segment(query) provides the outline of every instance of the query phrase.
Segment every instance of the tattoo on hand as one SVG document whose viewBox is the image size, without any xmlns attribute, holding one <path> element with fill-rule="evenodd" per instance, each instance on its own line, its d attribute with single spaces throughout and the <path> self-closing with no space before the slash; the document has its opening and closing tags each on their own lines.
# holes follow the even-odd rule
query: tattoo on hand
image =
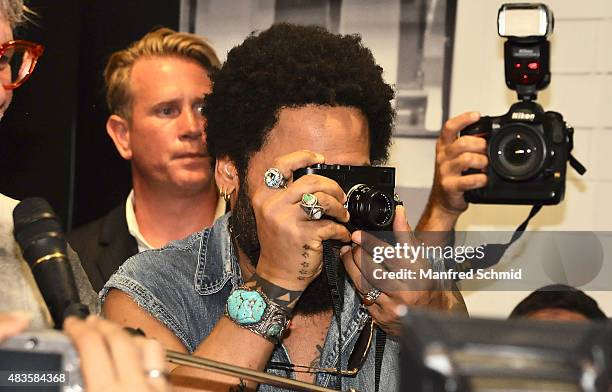
<svg viewBox="0 0 612 392">
<path fill-rule="evenodd" d="M 305 261 L 301 263 L 302 268 L 303 267 L 299 272 L 299 276 L 296 278 L 299 280 L 305 280 L 308 275 L 309 275 L 309 271 L 305 268 L 308 268 L 309 267 L 309 263 L 306 261 Z"/>
<path fill-rule="evenodd" d="M 307 269 L 310 265 L 311 264 L 307 261 L 308 259 L 308 252 L 311 248 L 307 245 L 309 244 L 303 244 L 305 245 L 301 248 L 305 250 L 302 252 L 302 256 L 305 260 L 300 264 L 303 268 L 299 271 L 298 280 L 306 280 L 306 278 L 309 274 Z"/>
<path fill-rule="evenodd" d="M 294 291 L 283 288 L 259 276 L 255 273 L 248 282 L 244 284 L 251 289 L 259 289 L 267 295 L 270 299 L 272 301 L 278 305 L 289 314 L 291 313 L 302 293 L 302 291 Z"/>
<path fill-rule="evenodd" d="M 305 251 L 302 252 L 302 257 L 304 257 L 306 259 L 310 258 L 309 257 L 309 252 L 308 252 L 311 248 L 306 244 L 301 248 Z"/>
</svg>

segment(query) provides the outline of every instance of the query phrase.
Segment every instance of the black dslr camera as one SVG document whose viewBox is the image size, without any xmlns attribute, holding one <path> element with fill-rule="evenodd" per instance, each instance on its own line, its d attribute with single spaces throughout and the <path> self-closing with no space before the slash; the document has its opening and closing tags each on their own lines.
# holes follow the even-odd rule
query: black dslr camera
<svg viewBox="0 0 612 392">
<path fill-rule="evenodd" d="M 395 213 L 395 207 L 399 200 L 394 190 L 395 184 L 395 168 L 389 167 L 357 166 L 343 165 L 319 164 L 296 170 L 293 174 L 293 181 L 307 174 L 315 174 L 327 177 L 336 181 L 347 195 L 347 201 L 345 205 L 350 215 L 350 220 L 347 224 L 348 230 L 352 232 L 356 230 L 379 231 L 392 231 L 392 226 Z"/>
<path fill-rule="evenodd" d="M 570 155 L 573 145 L 573 129 L 565 123 L 561 114 L 545 110 L 535 101 L 538 90 L 544 89 L 550 83 L 549 44 L 547 37 L 552 31 L 554 20 L 552 13 L 544 4 L 521 4 L 503 4 L 498 13 L 498 32 L 500 36 L 508 38 L 504 45 L 506 85 L 517 92 L 520 101 L 512 105 L 508 113 L 497 117 L 484 116 L 476 123 L 463 130 L 461 136 L 470 135 L 486 138 L 489 165 L 486 171 L 488 182 L 485 187 L 464 193 L 466 201 L 473 203 L 547 205 L 558 204 L 563 198 L 565 190 L 566 166 L 568 160 L 579 173 L 585 169 Z M 481 172 L 477 170 L 467 170 L 463 175 Z"/>
</svg>

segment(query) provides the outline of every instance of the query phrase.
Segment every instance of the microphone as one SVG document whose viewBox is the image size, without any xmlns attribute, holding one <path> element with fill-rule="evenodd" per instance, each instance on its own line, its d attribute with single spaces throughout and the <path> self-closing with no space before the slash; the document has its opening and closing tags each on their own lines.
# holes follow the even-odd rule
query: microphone
<svg viewBox="0 0 612 392">
<path fill-rule="evenodd" d="M 14 236 L 20 247 L 24 258 L 29 265 L 54 322 L 56 329 L 61 329 L 64 320 L 67 316 L 72 315 L 83 318 L 89 313 L 88 309 L 85 305 L 81 304 L 73 273 L 67 257 L 67 244 L 58 218 L 48 202 L 41 198 L 29 198 L 20 202 L 13 211 L 14 229 Z"/>
</svg>

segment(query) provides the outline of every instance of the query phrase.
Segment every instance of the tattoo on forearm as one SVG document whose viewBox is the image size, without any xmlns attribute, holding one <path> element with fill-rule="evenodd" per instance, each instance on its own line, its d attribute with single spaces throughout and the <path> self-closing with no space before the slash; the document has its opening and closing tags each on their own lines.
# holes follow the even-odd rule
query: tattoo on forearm
<svg viewBox="0 0 612 392">
<path fill-rule="evenodd" d="M 253 289 L 259 289 L 267 295 L 273 302 L 277 304 L 287 312 L 291 313 L 302 293 L 302 291 L 294 291 L 286 289 L 266 280 L 255 273 L 248 282 L 245 283 L 246 286 Z"/>
</svg>

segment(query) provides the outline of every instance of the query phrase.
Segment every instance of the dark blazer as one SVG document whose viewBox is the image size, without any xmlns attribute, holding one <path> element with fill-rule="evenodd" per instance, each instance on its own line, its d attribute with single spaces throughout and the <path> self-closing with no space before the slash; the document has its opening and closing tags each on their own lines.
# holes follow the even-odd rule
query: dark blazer
<svg viewBox="0 0 612 392">
<path fill-rule="evenodd" d="M 125 212 L 125 203 L 121 203 L 105 216 L 82 226 L 68 234 L 68 240 L 73 249 L 78 253 L 85 271 L 95 291 L 99 291 L 110 277 L 126 259 L 138 253 L 137 240 L 129 234 Z"/>
</svg>

